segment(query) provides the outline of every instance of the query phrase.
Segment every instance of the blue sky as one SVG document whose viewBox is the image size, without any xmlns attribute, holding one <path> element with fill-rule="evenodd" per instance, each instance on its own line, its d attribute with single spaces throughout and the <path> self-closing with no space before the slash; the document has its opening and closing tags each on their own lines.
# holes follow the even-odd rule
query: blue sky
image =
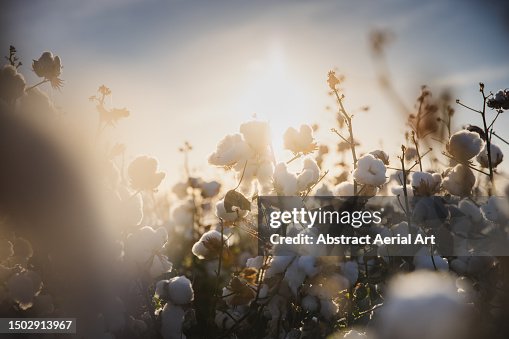
<svg viewBox="0 0 509 339">
<path fill-rule="evenodd" d="M 356 117 L 355 126 L 365 152 L 383 143 L 389 152 L 396 151 L 403 140 L 404 120 L 378 86 L 369 49 L 368 33 L 377 27 L 394 32 L 395 40 L 389 47 L 387 55 L 396 88 L 410 107 L 422 84 L 428 84 L 434 92 L 450 87 L 454 95 L 473 105 L 479 102 L 477 83 L 483 80 L 490 90 L 509 87 L 509 23 L 502 21 L 508 7 L 494 2 L 470 1 L 240 1 L 130 0 L 86 1 L 43 0 L 34 2 L 4 1 L 1 5 L 2 34 L 0 47 L 6 52 L 9 44 L 15 44 L 26 65 L 22 71 L 31 82 L 37 80 L 29 74 L 29 62 L 47 49 L 60 56 L 64 65 L 63 76 L 66 82 L 62 93 L 48 91 L 51 97 L 71 114 L 93 116 L 93 106 L 86 100 L 103 83 L 113 90 L 112 105 L 129 108 L 133 115 L 119 125 L 114 137 L 127 142 L 131 156 L 145 152 L 158 157 L 172 182 L 182 174 L 177 148 L 186 139 L 196 146 L 191 162 L 196 168 L 207 169 L 206 156 L 226 133 L 237 132 L 239 124 L 254 115 L 272 122 L 276 147 L 281 145 L 281 134 L 287 126 L 319 122 L 323 132 L 316 137 L 322 142 L 330 142 L 334 137 L 326 132 L 334 123 L 334 117 L 323 108 L 334 103 L 328 98 L 325 80 L 327 71 L 335 67 L 346 75 L 345 92 L 349 109 L 369 104 L 373 109 Z M 458 108 L 456 125 L 474 121 L 479 117 Z M 506 129 L 509 119 L 503 115 L 498 123 L 499 130 Z M 279 152 L 280 161 L 290 154 Z"/>
</svg>

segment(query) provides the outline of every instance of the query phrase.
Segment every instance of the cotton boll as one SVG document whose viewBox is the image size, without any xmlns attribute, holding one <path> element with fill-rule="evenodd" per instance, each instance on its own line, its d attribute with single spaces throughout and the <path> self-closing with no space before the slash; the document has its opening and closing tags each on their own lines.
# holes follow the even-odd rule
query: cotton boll
<svg viewBox="0 0 509 339">
<path fill-rule="evenodd" d="M 158 162 L 156 158 L 151 157 L 143 155 L 135 158 L 129 165 L 127 170 L 131 187 L 136 191 L 155 191 L 165 177 L 165 172 L 158 172 Z"/>
<path fill-rule="evenodd" d="M 191 283 L 185 276 L 178 276 L 180 277 L 175 277 L 169 280 L 161 280 L 156 283 L 155 292 L 155 296 L 163 300 L 168 301 L 175 305 L 182 305 L 189 304 L 194 298 L 194 294 Z"/>
<path fill-rule="evenodd" d="M 368 153 L 372 155 L 376 158 L 382 161 L 385 165 L 389 165 L 389 156 L 384 151 L 380 150 L 375 150 Z"/>
<path fill-rule="evenodd" d="M 266 271 L 265 274 L 265 278 L 267 279 L 285 271 L 290 263 L 294 260 L 294 257 L 290 256 L 274 256 L 271 262 L 269 267 Z"/>
<path fill-rule="evenodd" d="M 509 218 L 509 200 L 505 197 L 501 197 L 491 196 L 485 205 L 481 206 L 481 211 L 485 218 L 493 222 L 499 222 L 503 223 L 505 221 Z"/>
<path fill-rule="evenodd" d="M 8 65 L 4 65 L 0 70 L 0 99 L 3 99 L 7 104 L 17 99 L 22 96 L 25 92 L 25 80 L 22 74 L 18 73 L 15 67 Z"/>
<path fill-rule="evenodd" d="M 463 199 L 458 203 L 458 207 L 462 213 L 466 215 L 473 223 L 477 224 L 481 222 L 483 218 L 480 208 L 474 204 L 474 203 L 467 199 Z"/>
<path fill-rule="evenodd" d="M 359 275 L 358 264 L 357 262 L 352 261 L 348 261 L 344 263 L 341 263 L 342 275 L 347 278 L 349 282 L 349 286 L 352 287 L 357 281 Z"/>
<path fill-rule="evenodd" d="M 399 185 L 391 187 L 391 193 L 397 196 L 403 197 L 404 195 L 404 188 L 402 185 Z M 409 186 L 411 185 L 407 185 L 406 189 L 407 191 L 407 197 L 413 197 L 414 195 L 414 190 Z"/>
<path fill-rule="evenodd" d="M 176 195 L 178 199 L 184 199 L 186 198 L 188 194 L 187 190 L 189 186 L 190 185 L 186 182 L 179 182 L 172 187 L 172 192 Z"/>
<path fill-rule="evenodd" d="M 448 271 L 449 267 L 447 259 L 443 258 L 438 255 L 433 255 L 433 258 L 431 257 L 429 249 L 425 247 L 421 247 L 421 248 L 415 255 L 413 259 L 413 263 L 416 269 L 420 269 L 435 270 L 435 269 L 441 271 Z"/>
<path fill-rule="evenodd" d="M 260 185 L 260 194 L 268 194 L 273 188 L 272 184 L 272 180 L 274 171 L 274 166 L 271 160 L 267 159 L 260 163 L 257 169 L 256 177 Z"/>
<path fill-rule="evenodd" d="M 211 165 L 220 166 L 233 166 L 243 159 L 247 157 L 249 153 L 249 146 L 240 134 L 231 134 L 233 135 L 228 135 L 219 142 L 217 146 L 216 151 L 209 156 L 208 161 Z"/>
<path fill-rule="evenodd" d="M 297 183 L 298 191 L 302 192 L 307 190 L 319 180 L 320 170 L 318 166 L 314 160 L 310 158 L 304 159 L 303 168 L 302 172 L 297 176 Z"/>
<path fill-rule="evenodd" d="M 194 244 L 192 248 L 192 253 L 200 259 L 212 259 L 218 257 L 220 253 L 223 246 L 228 247 L 227 239 L 223 234 L 223 240 L 221 240 L 221 233 L 215 230 L 210 230 L 202 235 L 199 241 Z"/>
<path fill-rule="evenodd" d="M 453 134 L 450 138 L 447 147 L 448 152 L 453 156 L 460 161 L 467 161 L 469 160 L 478 154 L 483 146 L 483 142 L 478 133 L 467 131 L 469 130 L 462 130 Z"/>
<path fill-rule="evenodd" d="M 164 307 L 161 313 L 161 334 L 164 339 L 185 339 L 186 337 L 182 332 L 182 325 L 184 320 L 185 312 L 183 308 L 179 306 L 173 305 L 171 303 L 167 303 Z"/>
<path fill-rule="evenodd" d="M 335 197 L 336 196 L 354 196 L 354 184 L 350 183 L 351 182 L 344 181 L 336 186 L 334 190 Z"/>
<path fill-rule="evenodd" d="M 383 162 L 370 154 L 367 154 L 358 159 L 357 166 L 353 173 L 354 179 L 359 183 L 365 185 L 379 186 L 384 184 L 386 180 L 385 173 L 386 175 L 386 168 Z"/>
<path fill-rule="evenodd" d="M 171 215 L 173 220 L 176 225 L 186 228 L 191 228 L 194 223 L 194 205 L 191 200 L 187 200 L 179 203 L 172 208 Z"/>
<path fill-rule="evenodd" d="M 166 228 L 161 227 L 155 230 L 149 226 L 146 226 L 129 235 L 125 244 L 125 251 L 127 259 L 142 265 L 146 265 L 151 263 L 152 258 L 156 252 L 160 251 L 168 239 Z"/>
<path fill-rule="evenodd" d="M 309 295 L 308 295 L 301 299 L 301 305 L 303 309 L 309 312 L 315 312 L 318 310 L 319 302 L 317 298 L 313 296 Z"/>
<path fill-rule="evenodd" d="M 320 187 L 316 190 L 315 195 L 316 196 L 321 196 L 325 197 L 329 196 L 333 196 L 334 194 L 327 184 L 326 183 L 322 183 Z"/>
<path fill-rule="evenodd" d="M 55 117 L 57 112 L 52 102 L 46 93 L 36 87 L 27 92 L 26 95 L 21 97 L 20 102 L 20 110 L 33 121 L 41 123 L 51 121 Z"/>
<path fill-rule="evenodd" d="M 124 227 L 140 225 L 143 219 L 143 201 L 142 196 L 138 194 L 134 195 L 127 187 L 121 186 L 118 189 L 118 197 L 119 201 L 118 206 L 118 211 L 115 215 L 121 220 L 118 221 Z"/>
<path fill-rule="evenodd" d="M 415 271 L 415 272 L 398 276 L 392 280 L 385 298 L 384 306 L 379 312 L 375 330 L 380 339 L 406 338 L 421 339 L 438 339 L 465 338 L 469 329 L 465 324 L 468 318 L 467 309 L 457 292 L 453 277 L 443 273 L 438 273 L 430 271 Z"/>
<path fill-rule="evenodd" d="M 283 196 L 293 196 L 297 194 L 298 190 L 298 183 L 297 178 L 294 174 L 289 172 L 285 163 L 280 163 L 276 165 L 273 178 L 274 182 L 274 188 L 277 194 Z"/>
<path fill-rule="evenodd" d="M 496 145 L 492 143 L 490 145 L 490 152 L 491 164 L 493 168 L 497 167 L 503 160 L 503 154 L 501 149 Z M 483 148 L 480 152 L 476 157 L 477 162 L 484 168 L 489 168 L 488 156 L 487 151 L 487 144 L 485 144 Z"/>
<path fill-rule="evenodd" d="M 448 169 L 447 175 L 442 182 L 442 186 L 453 195 L 462 196 L 469 196 L 475 183 L 475 177 L 471 170 L 466 166 L 462 164 L 458 164 L 453 168 Z"/>
<path fill-rule="evenodd" d="M 316 265 L 316 257 L 312 256 L 303 256 L 299 257 L 298 262 L 299 269 L 303 271 L 308 277 L 312 277 L 319 273 L 319 269 Z"/>
<path fill-rule="evenodd" d="M 246 216 L 249 212 L 250 211 L 239 210 L 230 212 L 226 212 L 226 210 L 224 206 L 224 199 L 219 201 L 216 204 L 216 216 L 226 222 L 233 222 L 238 220 Z"/>
<path fill-rule="evenodd" d="M 299 267 L 298 260 L 294 260 L 292 263 L 286 270 L 284 278 L 293 294 L 296 295 L 298 294 L 298 289 L 300 288 L 304 281 L 306 277 L 306 273 L 302 270 Z"/>
<path fill-rule="evenodd" d="M 437 176 L 433 174 L 426 172 L 421 172 L 417 171 L 412 173 L 410 183 L 414 190 L 416 195 L 425 196 L 432 195 L 438 191 L 440 185 L 441 179 L 440 175 Z"/>
<path fill-rule="evenodd" d="M 157 255 L 153 257 L 152 265 L 150 266 L 149 273 L 151 277 L 155 278 L 163 274 L 171 271 L 173 267 L 173 264 L 169 261 L 167 256 L 163 255 Z"/>
<path fill-rule="evenodd" d="M 299 131 L 292 127 L 288 128 L 285 132 L 283 137 L 284 139 L 284 148 L 289 150 L 296 154 L 301 153 L 305 154 L 310 153 L 316 148 L 316 143 L 314 143 L 313 132 L 312 128 L 307 125 L 301 125 Z"/>
<path fill-rule="evenodd" d="M 241 124 L 240 128 L 240 132 L 243 136 L 248 145 L 258 153 L 264 153 L 267 149 L 270 143 L 270 131 L 268 122 L 258 121 L 249 121 Z"/>
</svg>

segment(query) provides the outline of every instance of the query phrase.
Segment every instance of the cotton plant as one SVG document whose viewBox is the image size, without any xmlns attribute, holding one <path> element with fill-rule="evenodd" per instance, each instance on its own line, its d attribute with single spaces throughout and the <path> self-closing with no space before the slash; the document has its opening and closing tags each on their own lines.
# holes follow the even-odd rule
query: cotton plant
<svg viewBox="0 0 509 339">
<path fill-rule="evenodd" d="M 234 170 L 240 183 L 240 189 L 246 194 L 251 194 L 254 184 L 257 184 L 258 190 L 262 193 L 271 191 L 271 180 L 274 167 L 274 159 L 270 136 L 269 126 L 267 122 L 253 120 L 240 125 L 240 133 L 229 135 L 219 142 L 215 151 L 209 156 L 208 160 L 210 164 L 216 166 Z"/>
</svg>

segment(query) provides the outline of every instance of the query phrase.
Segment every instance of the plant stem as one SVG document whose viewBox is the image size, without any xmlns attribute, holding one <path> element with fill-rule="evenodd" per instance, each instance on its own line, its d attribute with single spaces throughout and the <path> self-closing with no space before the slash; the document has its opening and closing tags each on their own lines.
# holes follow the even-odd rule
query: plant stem
<svg viewBox="0 0 509 339">
<path fill-rule="evenodd" d="M 38 83 L 36 83 L 36 84 L 25 89 L 25 92 L 28 92 L 33 89 L 40 85 L 50 81 L 47 79 L 45 79 L 43 80 Z"/>
<path fill-rule="evenodd" d="M 344 116 L 348 129 L 349 137 L 348 143 L 349 142 L 352 155 L 353 165 L 354 169 L 358 168 L 357 167 L 357 158 L 355 146 L 354 133 L 353 135 L 352 119 L 350 115 L 346 112 L 344 105 L 342 101 L 343 98 L 339 96 L 337 89 L 333 89 L 336 97 L 339 104 L 339 109 L 340 113 Z M 357 183 L 354 179 L 354 195 L 357 195 Z"/>
<path fill-rule="evenodd" d="M 483 97 L 483 108 L 481 114 L 483 122 L 484 130 L 486 138 L 486 143 L 487 153 L 489 172 L 489 177 L 492 184 L 493 182 L 493 169 L 491 155 L 491 138 L 487 124 L 486 119 L 486 100 L 487 98 L 484 92 L 484 86 L 481 86 L 481 93 Z"/>
</svg>

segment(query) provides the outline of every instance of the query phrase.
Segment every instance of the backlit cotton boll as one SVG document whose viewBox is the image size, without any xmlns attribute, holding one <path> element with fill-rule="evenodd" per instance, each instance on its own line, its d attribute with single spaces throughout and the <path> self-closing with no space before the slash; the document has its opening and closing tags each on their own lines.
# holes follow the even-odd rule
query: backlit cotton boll
<svg viewBox="0 0 509 339">
<path fill-rule="evenodd" d="M 270 131 L 268 122 L 258 121 L 249 121 L 241 124 L 240 128 L 240 132 L 243 136 L 248 145 L 254 150 L 259 153 L 264 153 L 267 149 L 270 144 Z"/>
<path fill-rule="evenodd" d="M 202 198 L 210 198 L 215 196 L 219 193 L 221 186 L 220 182 L 215 181 L 212 181 L 208 182 L 203 182 L 200 186 Z"/>
<path fill-rule="evenodd" d="M 227 239 L 223 234 L 223 240 L 221 240 L 221 233 L 215 230 L 210 230 L 203 234 L 198 242 L 195 243 L 192 248 L 192 253 L 200 259 L 212 259 L 217 257 L 221 252 L 223 246 L 228 247 Z"/>
<path fill-rule="evenodd" d="M 18 73 L 15 67 L 8 65 L 4 65 L 0 70 L 0 99 L 3 99 L 7 104 L 17 99 L 23 95 L 25 91 L 25 80 L 22 74 Z"/>
<path fill-rule="evenodd" d="M 292 127 L 288 128 L 285 132 L 283 137 L 284 139 L 284 148 L 290 150 L 295 154 L 300 153 L 306 154 L 310 153 L 314 151 L 316 147 L 313 136 L 313 131 L 311 127 L 307 125 L 301 125 L 299 131 Z"/>
<path fill-rule="evenodd" d="M 389 156 L 384 151 L 380 150 L 375 150 L 368 153 L 372 155 L 376 158 L 382 161 L 385 165 L 389 165 Z"/>
<path fill-rule="evenodd" d="M 32 67 L 37 76 L 49 80 L 53 88 L 60 88 L 62 85 L 62 80 L 58 78 L 61 74 L 62 67 L 60 58 L 57 56 L 53 56 L 52 52 L 44 52 L 38 60 L 33 60 Z"/>
<path fill-rule="evenodd" d="M 238 210 L 230 212 L 227 212 L 224 206 L 224 199 L 219 201 L 216 204 L 216 216 L 226 222 L 233 222 L 238 220 L 246 216 L 249 212 L 250 211 Z"/>
<path fill-rule="evenodd" d="M 483 218 L 480 208 L 468 199 L 463 199 L 458 203 L 458 207 L 462 213 L 466 215 L 474 224 L 477 224 L 481 222 Z"/>
<path fill-rule="evenodd" d="M 344 181 L 336 186 L 334 190 L 334 195 L 337 196 L 354 196 L 354 184 L 350 183 L 351 182 Z"/>
<path fill-rule="evenodd" d="M 138 156 L 129 164 L 128 169 L 129 180 L 132 188 L 137 191 L 155 191 L 161 182 L 165 177 L 165 173 L 161 172 L 158 172 L 158 162 L 155 158 L 147 156 Z"/>
<path fill-rule="evenodd" d="M 493 222 L 502 222 L 506 221 L 509 217 L 509 202 L 507 197 L 501 197 L 491 196 L 485 205 L 481 206 L 481 211 L 485 218 Z"/>
<path fill-rule="evenodd" d="M 501 150 L 498 146 L 491 143 L 490 146 L 490 152 L 491 164 L 493 168 L 497 167 L 503 160 L 503 154 Z M 487 144 L 485 144 L 483 148 L 480 152 L 476 157 L 477 162 L 484 168 L 489 168 L 488 156 L 487 151 Z"/>
<path fill-rule="evenodd" d="M 439 173 L 418 172 L 412 172 L 410 183 L 414 190 L 416 195 L 421 195 L 419 196 L 428 195 L 432 195 L 438 191 L 442 179 Z"/>
<path fill-rule="evenodd" d="M 292 196 L 297 194 L 298 190 L 298 183 L 297 178 L 295 174 L 289 172 L 285 163 L 278 163 L 275 168 L 273 177 L 274 183 L 274 189 L 278 195 L 285 196 Z"/>
<path fill-rule="evenodd" d="M 447 191 L 453 195 L 464 197 L 465 196 L 469 196 L 475 183 L 475 177 L 471 170 L 466 166 L 462 164 L 458 164 L 453 168 L 449 168 L 446 172 L 447 176 L 442 180 L 442 185 Z"/>
<path fill-rule="evenodd" d="M 301 173 L 297 177 L 297 188 L 299 192 L 305 191 L 315 184 L 319 180 L 320 172 L 319 167 L 313 159 L 305 158 L 303 163 L 303 169 Z"/>
<path fill-rule="evenodd" d="M 469 130 L 462 130 L 455 133 L 451 136 L 447 145 L 447 150 L 453 157 L 459 161 L 465 161 L 469 160 L 478 154 L 483 146 L 483 142 L 478 133 L 467 131 Z"/>
<path fill-rule="evenodd" d="M 386 180 L 385 173 L 386 175 L 386 168 L 383 162 L 370 154 L 366 154 L 360 158 L 357 163 L 357 167 L 353 173 L 354 178 L 359 184 L 366 185 L 379 186 L 384 184 Z"/>
<path fill-rule="evenodd" d="M 447 259 L 443 258 L 439 255 L 435 255 L 431 256 L 428 247 L 422 247 L 415 255 L 413 259 L 413 263 L 416 269 L 422 269 L 444 271 L 448 271 L 449 267 Z"/>
<path fill-rule="evenodd" d="M 183 276 L 179 276 L 168 280 L 161 280 L 156 283 L 155 292 L 155 296 L 165 301 L 167 301 L 175 305 L 185 305 L 191 303 L 194 298 L 194 293 L 191 282 L 187 277 Z"/>
<path fill-rule="evenodd" d="M 241 134 L 233 134 L 225 136 L 217 145 L 216 151 L 209 156 L 208 161 L 211 165 L 220 166 L 226 166 L 228 167 L 233 166 L 239 162 L 240 160 L 248 157 L 249 150 L 249 146 L 243 138 Z"/>
<path fill-rule="evenodd" d="M 131 234 L 127 238 L 125 245 L 125 254 L 127 259 L 142 265 L 146 265 L 151 264 L 153 256 L 160 251 L 168 239 L 167 230 L 163 227 L 161 227 L 156 230 L 149 226 L 145 226 Z"/>
</svg>

